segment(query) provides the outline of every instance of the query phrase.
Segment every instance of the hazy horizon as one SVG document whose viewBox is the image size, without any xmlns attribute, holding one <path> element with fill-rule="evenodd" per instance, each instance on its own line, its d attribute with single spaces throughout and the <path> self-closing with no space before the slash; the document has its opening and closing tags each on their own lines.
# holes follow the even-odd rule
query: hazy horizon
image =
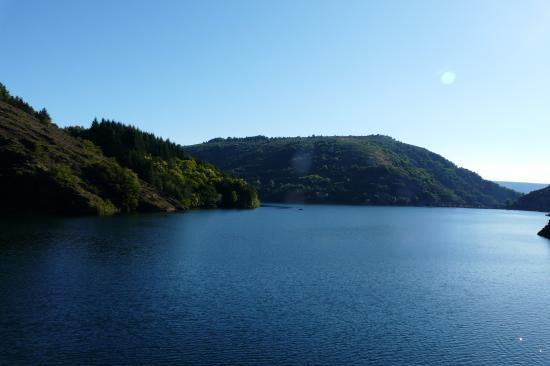
<svg viewBox="0 0 550 366">
<path fill-rule="evenodd" d="M 550 61 L 550 4 L 536 0 L 522 2 L 489 0 L 456 2 L 408 1 L 369 2 L 361 1 L 285 1 L 261 2 L 240 0 L 231 2 L 164 1 L 157 3 L 134 1 L 79 3 L 63 0 L 45 2 L 0 0 L 0 28 L 4 33 L 2 69 L 6 71 L 0 79 L 14 95 L 19 95 L 37 108 L 46 107 L 57 125 L 89 125 L 94 116 L 128 123 L 186 146 L 218 137 L 341 135 L 385 134 L 403 142 L 424 147 L 490 180 L 522 182 L 550 182 L 550 171 L 545 170 L 549 112 L 550 78 L 546 68 Z"/>
</svg>

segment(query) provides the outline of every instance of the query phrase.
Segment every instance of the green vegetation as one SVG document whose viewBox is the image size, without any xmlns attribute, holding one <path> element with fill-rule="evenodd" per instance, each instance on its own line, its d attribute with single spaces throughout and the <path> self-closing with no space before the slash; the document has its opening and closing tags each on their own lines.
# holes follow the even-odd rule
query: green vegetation
<svg viewBox="0 0 550 366">
<path fill-rule="evenodd" d="M 537 190 L 529 193 L 519 198 L 517 202 L 511 206 L 512 208 L 522 210 L 537 211 L 550 212 L 550 186 L 547 187 L 539 190 Z"/>
<path fill-rule="evenodd" d="M 256 191 L 243 180 L 224 174 L 210 164 L 199 162 L 186 154 L 180 146 L 130 127 L 106 121 L 93 123 L 90 129 L 75 127 L 63 131 L 51 122 L 45 110 L 37 112 L 20 98 L 11 96 L 0 83 L 0 200 L 3 214 L 20 213 L 96 214 L 105 215 L 136 210 L 143 211 L 173 211 L 182 209 L 215 207 L 234 208 L 251 208 L 260 206 Z"/>
<path fill-rule="evenodd" d="M 54 179 L 63 185 L 67 186 L 71 186 L 76 184 L 81 183 L 81 179 L 76 175 L 74 173 L 69 165 L 63 164 L 53 164 L 49 164 L 50 171 Z"/>
<path fill-rule="evenodd" d="M 223 207 L 228 208 L 251 208 L 260 206 L 256 188 L 264 200 L 277 202 L 290 201 L 321 203 L 487 207 L 510 207 L 550 211 L 549 188 L 524 196 L 514 205 L 520 194 L 483 179 L 473 172 L 458 167 L 444 158 L 425 149 L 402 143 L 385 136 L 282 138 L 268 138 L 261 136 L 238 139 L 214 139 L 206 143 L 186 148 L 133 127 L 107 120 L 93 121 L 90 128 L 72 127 L 62 130 L 52 123 L 45 109 L 37 112 L 19 97 L 13 97 L 0 83 L 0 199 L 6 211 L 15 212 L 21 211 L 96 214 L 136 211 L 172 211 L 180 209 Z M 204 160 L 195 160 L 188 152 Z M 223 168 L 225 174 L 213 165 Z"/>
<path fill-rule="evenodd" d="M 105 155 L 112 157 L 123 166 L 135 171 L 140 178 L 150 184 L 163 194 L 173 198 L 184 208 L 213 208 L 217 207 L 234 208 L 254 208 L 260 206 L 256 191 L 243 180 L 224 174 L 211 164 L 197 161 L 185 152 L 181 146 L 140 130 L 134 127 L 107 120 L 94 120 L 90 128 L 74 127 L 66 129 L 69 133 L 86 141 L 90 141 L 100 147 Z"/>
<path fill-rule="evenodd" d="M 460 206 L 473 207 L 504 207 L 514 201 L 520 194 L 483 179 L 475 173 L 458 167 L 444 158 L 425 149 L 402 143 L 386 136 L 373 135 L 369 136 L 288 138 L 269 138 L 262 136 L 243 138 L 214 139 L 202 144 L 186 147 L 186 151 L 199 158 L 209 162 L 232 174 L 242 177 L 257 188 L 262 200 L 275 202 L 298 201 L 317 203 L 334 203 L 394 205 Z"/>
<path fill-rule="evenodd" d="M 12 96 L 4 85 L 0 82 L 0 101 L 8 104 L 33 116 L 43 123 L 51 123 L 51 118 L 49 114 L 45 108 L 37 111 L 23 100 L 23 99 L 17 96 Z"/>
<path fill-rule="evenodd" d="M 139 197 L 141 191 L 141 187 L 137 176 L 133 171 L 121 167 L 114 161 L 106 159 L 89 163 L 84 168 L 84 174 L 98 189 L 98 193 L 102 193 L 102 195 L 119 207 L 125 212 L 129 212 L 134 210 L 138 207 Z"/>
</svg>

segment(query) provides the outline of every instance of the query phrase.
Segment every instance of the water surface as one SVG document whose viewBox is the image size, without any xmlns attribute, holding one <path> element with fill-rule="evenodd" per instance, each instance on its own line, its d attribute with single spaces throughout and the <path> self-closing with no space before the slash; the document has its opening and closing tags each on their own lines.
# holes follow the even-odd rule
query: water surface
<svg viewBox="0 0 550 366">
<path fill-rule="evenodd" d="M 143 215 L 97 218 L 2 220 L 0 229 L 0 364 L 93 364 L 359 364 L 388 365 L 550 365 L 550 241 L 535 235 L 548 219 L 539 213 L 491 210 L 328 206 L 296 206 L 286 209 L 267 207 L 251 211 L 200 211 L 181 214 Z"/>
</svg>

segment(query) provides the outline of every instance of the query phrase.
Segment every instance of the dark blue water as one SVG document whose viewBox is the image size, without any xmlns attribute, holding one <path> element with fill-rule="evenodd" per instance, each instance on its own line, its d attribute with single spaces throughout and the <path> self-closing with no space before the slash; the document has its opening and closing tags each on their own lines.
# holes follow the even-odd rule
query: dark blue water
<svg viewBox="0 0 550 366">
<path fill-rule="evenodd" d="M 207 211 L 165 215 L 143 215 L 101 218 L 3 220 L 0 226 L 0 364 L 74 365 L 79 364 L 332 364 L 419 365 L 550 365 L 550 241 L 535 235 L 548 219 L 541 214 L 509 211 L 458 209 L 303 206 L 305 210 L 266 208 L 250 211 Z"/>
</svg>

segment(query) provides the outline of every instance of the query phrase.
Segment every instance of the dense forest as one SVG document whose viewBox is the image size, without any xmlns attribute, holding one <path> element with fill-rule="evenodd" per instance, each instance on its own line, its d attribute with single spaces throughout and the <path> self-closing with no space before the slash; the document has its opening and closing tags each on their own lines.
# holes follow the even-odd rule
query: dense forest
<svg viewBox="0 0 550 366">
<path fill-rule="evenodd" d="M 378 135 L 371 136 L 284 138 L 269 138 L 262 136 L 243 138 L 216 138 L 205 143 L 186 147 L 186 151 L 248 181 L 255 186 L 264 201 L 281 202 L 343 203 L 358 204 L 393 205 L 457 206 L 472 207 L 507 207 L 519 197 L 518 193 L 483 179 L 475 173 L 457 166 L 440 156 L 425 149 L 400 142 L 390 137 Z"/>
<path fill-rule="evenodd" d="M 223 173 L 210 164 L 199 162 L 184 153 L 181 147 L 131 127 L 105 121 L 93 123 L 91 129 L 73 128 L 65 130 L 58 128 L 51 120 L 45 109 L 38 112 L 20 98 L 11 96 L 4 86 L 0 84 L 0 198 L 2 202 L 2 214 L 23 213 L 92 214 L 109 214 L 134 211 L 173 211 L 183 209 L 219 207 L 236 208 L 251 208 L 260 206 L 255 189 L 242 180 Z M 98 146 L 93 141 L 102 134 L 110 138 L 98 138 Z M 102 147 L 106 150 L 107 154 L 102 153 Z"/>
<path fill-rule="evenodd" d="M 12 96 L 0 83 L 0 187 L 4 206 L 10 211 L 53 211 L 67 213 L 113 213 L 117 212 L 170 210 L 213 207 L 248 208 L 259 206 L 258 191 L 263 200 L 275 202 L 293 202 L 480 207 L 501 207 L 531 210 L 550 211 L 550 187 L 522 196 L 516 192 L 485 180 L 473 172 L 458 167 L 444 158 L 425 149 L 400 142 L 390 137 L 380 135 L 339 137 L 271 138 L 260 136 L 245 138 L 217 138 L 202 144 L 185 147 L 130 126 L 108 120 L 94 120 L 89 128 L 77 127 L 59 128 L 52 122 L 46 109 L 37 111 L 21 98 Z"/>
<path fill-rule="evenodd" d="M 65 130 L 71 135 L 99 146 L 104 154 L 115 159 L 119 164 L 134 171 L 139 178 L 147 182 L 164 194 L 174 198 L 186 208 L 205 207 L 229 207 L 246 208 L 259 207 L 259 202 L 256 191 L 242 179 L 233 177 L 222 173 L 211 164 L 195 160 L 179 145 L 142 131 L 134 127 L 107 120 L 94 120 L 90 128 L 70 127 Z"/>
<path fill-rule="evenodd" d="M 513 206 L 513 208 L 521 210 L 537 211 L 550 212 L 550 185 L 548 187 L 531 192 L 519 198 Z"/>
</svg>

